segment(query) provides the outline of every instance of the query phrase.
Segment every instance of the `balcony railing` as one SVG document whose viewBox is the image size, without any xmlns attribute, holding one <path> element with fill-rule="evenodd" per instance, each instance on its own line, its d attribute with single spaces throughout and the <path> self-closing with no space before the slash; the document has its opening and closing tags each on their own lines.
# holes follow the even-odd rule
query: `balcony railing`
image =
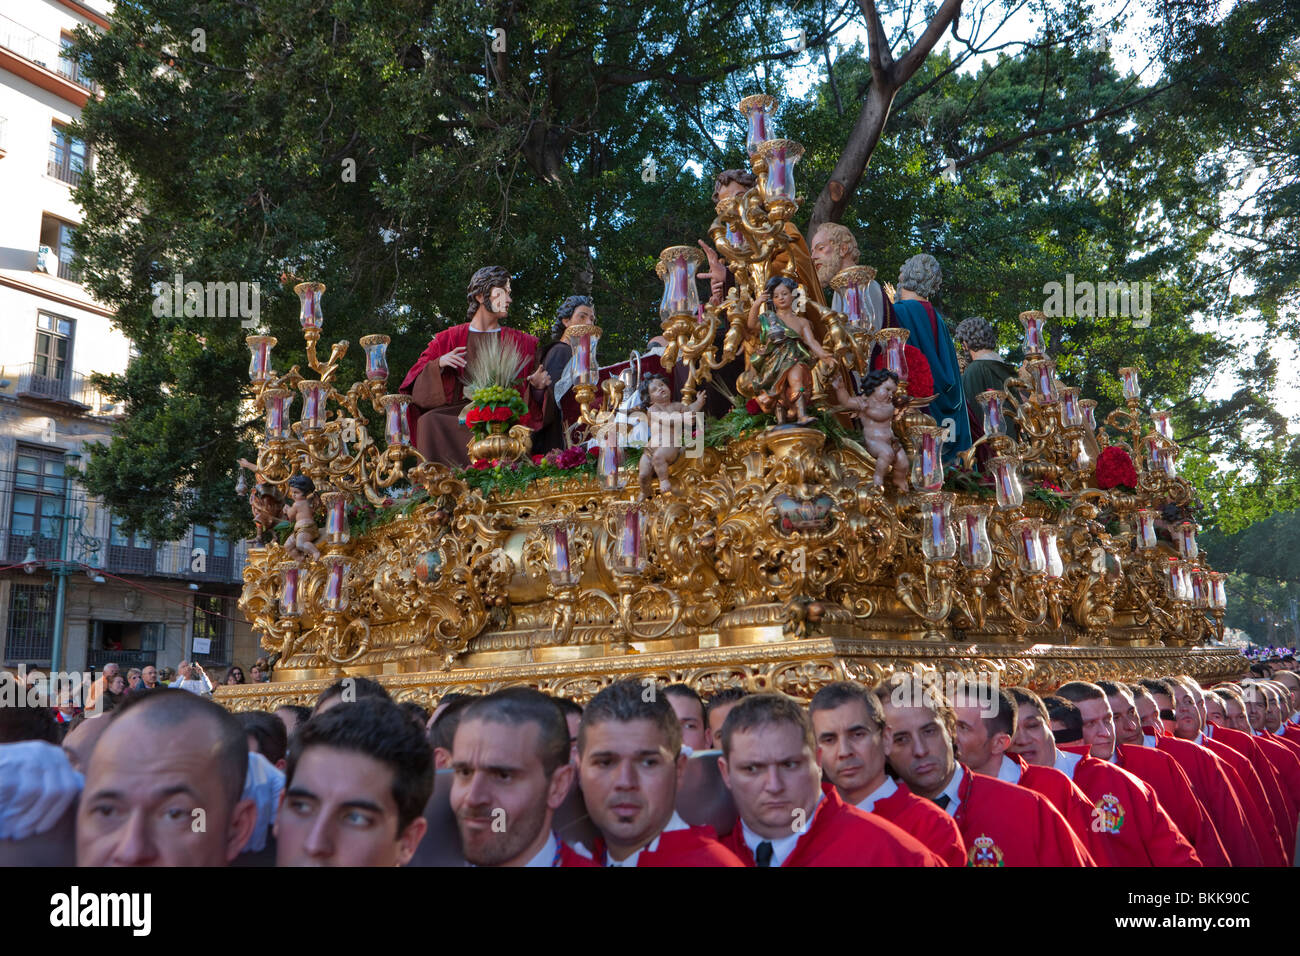
<svg viewBox="0 0 1300 956">
<path fill-rule="evenodd" d="M 74 187 L 79 186 L 83 170 L 83 163 L 79 161 L 71 161 L 69 157 L 55 158 L 48 159 L 47 168 L 48 175 L 58 179 Z M 60 267 L 65 264 L 61 260 Z M 60 271 L 60 276 L 66 278 Z"/>
<path fill-rule="evenodd" d="M 103 650 L 89 649 L 87 653 L 87 668 L 98 673 L 109 663 L 117 663 L 124 672 L 132 667 L 142 668 L 150 665 L 157 666 L 158 651 L 154 650 L 131 649 L 127 650 Z"/>
<path fill-rule="evenodd" d="M 34 362 L 20 367 L 16 392 L 17 396 L 71 405 L 87 410 L 95 406 L 97 395 L 86 376 L 79 372 L 69 371 L 51 374 L 48 364 L 43 368 Z"/>
<path fill-rule="evenodd" d="M 79 63 L 65 56 L 62 44 L 4 16 L 0 16 L 0 46 L 4 47 L 21 57 L 41 67 L 58 73 L 67 79 L 93 92 L 96 88 L 94 83 L 81 75 Z"/>
</svg>

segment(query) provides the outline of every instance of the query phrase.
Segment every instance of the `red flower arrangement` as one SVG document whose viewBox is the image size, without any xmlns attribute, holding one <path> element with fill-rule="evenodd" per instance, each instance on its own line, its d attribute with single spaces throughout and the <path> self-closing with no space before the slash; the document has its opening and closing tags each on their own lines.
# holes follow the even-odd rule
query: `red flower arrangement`
<svg viewBox="0 0 1300 956">
<path fill-rule="evenodd" d="M 756 399 L 750 398 L 745 405 L 745 412 L 750 415 L 758 415 L 762 413 L 762 411 Z"/>
<path fill-rule="evenodd" d="M 1096 465 L 1097 487 L 1104 490 L 1116 487 L 1122 487 L 1132 490 L 1137 486 L 1137 473 L 1133 462 L 1127 451 L 1118 446 L 1109 446 L 1101 452 Z"/>
<path fill-rule="evenodd" d="M 914 397 L 923 398 L 934 394 L 934 381 L 931 368 L 923 352 L 912 345 L 905 345 L 904 354 L 908 369 L 908 390 L 910 395 Z M 877 356 L 873 368 L 877 369 L 884 368 L 884 354 Z"/>
<path fill-rule="evenodd" d="M 466 424 L 471 426 L 496 422 L 505 422 L 515 417 L 516 411 L 506 406 L 493 406 L 484 408 L 470 408 L 467 412 L 465 418 Z"/>
</svg>

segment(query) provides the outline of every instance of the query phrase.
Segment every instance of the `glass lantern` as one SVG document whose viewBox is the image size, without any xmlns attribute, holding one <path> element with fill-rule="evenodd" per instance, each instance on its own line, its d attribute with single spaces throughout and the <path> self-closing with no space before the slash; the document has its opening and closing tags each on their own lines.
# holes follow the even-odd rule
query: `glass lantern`
<svg viewBox="0 0 1300 956">
<path fill-rule="evenodd" d="M 1016 521 L 1013 526 L 1013 532 L 1017 546 L 1017 556 L 1021 571 L 1030 575 L 1046 573 L 1047 568 L 1047 559 L 1043 549 L 1040 533 L 1042 521 L 1037 518 L 1024 518 Z"/>
<path fill-rule="evenodd" d="M 792 202 L 796 199 L 794 168 L 804 152 L 804 147 L 796 141 L 785 139 L 771 139 L 759 145 L 757 151 L 766 163 L 766 173 L 764 181 L 765 200 L 770 203 L 774 200 L 784 200 Z"/>
<path fill-rule="evenodd" d="M 290 410 L 292 402 L 292 394 L 286 389 L 268 389 L 263 393 L 266 415 L 266 439 L 271 440 L 280 440 L 290 438 Z"/>
<path fill-rule="evenodd" d="M 624 455 L 623 448 L 618 439 L 618 429 L 613 423 L 602 429 L 598 447 L 597 468 L 602 487 L 606 490 L 620 490 L 626 486 L 626 479 L 622 470 Z"/>
<path fill-rule="evenodd" d="M 748 243 L 743 234 L 730 224 L 725 225 L 724 241 L 729 245 L 738 253 L 747 253 L 749 249 Z"/>
<path fill-rule="evenodd" d="M 623 510 L 620 532 L 615 550 L 613 570 L 617 573 L 628 574 L 639 574 L 644 571 L 647 561 L 645 542 L 645 514 L 640 507 L 629 507 Z"/>
<path fill-rule="evenodd" d="M 1201 608 L 1210 608 L 1210 596 L 1208 586 L 1207 573 L 1199 567 L 1193 567 L 1189 573 L 1191 600 L 1194 607 Z"/>
<path fill-rule="evenodd" d="M 1059 388 L 1058 392 L 1060 401 L 1060 417 L 1062 426 L 1067 427 L 1084 425 L 1083 413 L 1080 404 L 1080 388 L 1072 386 Z"/>
<path fill-rule="evenodd" d="M 1176 458 L 1176 449 L 1172 446 L 1157 442 L 1152 442 L 1151 451 L 1152 464 L 1155 470 L 1166 478 L 1173 479 L 1177 474 L 1175 462 Z"/>
<path fill-rule="evenodd" d="M 883 351 L 885 368 L 894 373 L 898 376 L 900 385 L 908 383 L 908 369 L 905 348 L 909 333 L 906 329 L 896 328 L 883 328 L 877 334 L 877 340 Z"/>
<path fill-rule="evenodd" d="M 1025 351 L 1027 356 L 1035 356 L 1044 354 L 1046 350 L 1044 329 L 1046 320 L 1046 316 L 1040 311 L 1027 311 L 1020 314 L 1019 318 L 1025 330 Z"/>
<path fill-rule="evenodd" d="M 597 344 L 602 331 L 593 325 L 571 327 L 567 336 L 573 350 L 574 367 L 576 374 L 576 383 L 595 386 L 599 379 L 599 365 L 597 359 Z"/>
<path fill-rule="evenodd" d="M 776 106 L 776 100 L 770 96 L 760 94 L 746 97 L 739 102 L 738 108 L 745 116 L 747 121 L 746 152 L 752 158 L 758 151 L 759 146 L 770 139 L 773 126 L 772 119 Z"/>
<path fill-rule="evenodd" d="M 323 325 L 323 314 L 321 306 L 321 300 L 326 289 L 324 283 L 312 282 L 307 282 L 294 285 L 294 290 L 300 299 L 301 304 L 300 315 L 300 325 L 303 330 L 314 330 L 319 331 Z"/>
<path fill-rule="evenodd" d="M 259 384 L 268 381 L 273 377 L 272 363 L 272 350 L 278 340 L 272 336 L 252 335 L 245 338 L 251 354 L 249 373 L 250 383 Z"/>
<path fill-rule="evenodd" d="M 1024 362 L 1024 366 L 1031 378 L 1033 385 L 1033 400 L 1040 404 L 1051 404 L 1057 402 L 1059 398 L 1054 371 L 1054 363 L 1049 359 L 1038 359 Z"/>
<path fill-rule="evenodd" d="M 359 341 L 364 351 L 366 361 L 365 376 L 368 381 L 384 381 L 388 378 L 389 372 L 386 359 L 386 350 L 391 341 L 389 336 L 376 334 L 362 337 Z"/>
<path fill-rule="evenodd" d="M 346 544 L 350 539 L 350 534 L 346 514 L 347 497 L 344 493 L 335 491 L 321 494 L 321 500 L 326 512 L 326 538 L 330 544 Z"/>
<path fill-rule="evenodd" d="M 1063 561 L 1059 551 L 1057 529 L 1043 526 L 1040 530 L 1040 544 L 1044 554 L 1047 578 L 1058 579 L 1062 577 L 1064 573 Z"/>
<path fill-rule="evenodd" d="M 911 479 L 913 487 L 920 491 L 939 491 L 944 485 L 944 473 L 942 457 L 942 443 L 947 429 L 937 426 L 914 426 L 909 429 L 912 437 L 914 447 L 911 464 Z"/>
<path fill-rule="evenodd" d="M 664 281 L 664 290 L 660 305 L 660 317 L 662 322 L 668 322 L 675 318 L 695 316 L 700 305 L 696 283 L 696 275 L 702 261 L 702 254 L 698 247 L 676 246 L 662 250 L 655 272 Z"/>
<path fill-rule="evenodd" d="M 549 522 L 544 525 L 548 555 L 548 574 L 552 582 L 558 586 L 571 586 L 577 584 L 581 576 L 581 568 L 575 565 L 571 557 L 571 540 L 575 529 L 570 522 L 562 520 Z"/>
<path fill-rule="evenodd" d="M 282 616 L 289 617 L 297 617 L 301 612 L 299 584 L 301 569 L 295 564 L 291 563 L 282 567 L 281 574 L 281 590 L 279 600 L 279 605 Z"/>
<path fill-rule="evenodd" d="M 1172 422 L 1172 412 L 1167 410 L 1155 411 L 1151 413 L 1151 418 L 1157 434 L 1168 441 L 1173 442 L 1174 438 Z"/>
<path fill-rule="evenodd" d="M 953 509 L 952 514 L 960 533 L 960 557 L 963 565 L 969 568 L 987 568 L 992 565 L 993 555 L 992 548 L 987 529 L 987 521 L 991 512 L 991 505 L 966 505 Z"/>
<path fill-rule="evenodd" d="M 951 519 L 951 509 L 954 497 L 951 493 L 931 493 L 918 496 L 918 502 L 922 527 L 921 545 L 924 558 L 929 562 L 953 559 L 957 553 L 957 542 Z"/>
<path fill-rule="evenodd" d="M 1097 402 L 1092 399 L 1082 399 L 1079 403 L 1084 423 L 1091 431 L 1095 433 L 1097 429 L 1097 425 L 1095 413 Z"/>
<path fill-rule="evenodd" d="M 1176 525 L 1174 531 L 1175 542 L 1182 557 L 1189 560 L 1194 560 L 1198 557 L 1199 551 L 1196 535 L 1199 529 L 1196 523 L 1186 519 Z"/>
<path fill-rule="evenodd" d="M 1125 367 L 1118 370 L 1121 377 L 1123 391 L 1123 395 L 1126 400 L 1131 400 L 1135 401 L 1140 398 L 1141 392 L 1140 387 L 1138 370 L 1133 367 Z"/>
<path fill-rule="evenodd" d="M 1208 576 L 1209 596 L 1210 608 L 1221 609 L 1226 609 L 1226 598 L 1225 575 L 1221 572 L 1210 572 Z"/>
<path fill-rule="evenodd" d="M 326 610 L 337 612 L 346 610 L 348 606 L 348 575 L 350 564 L 348 560 L 340 555 L 325 555 L 321 558 L 328 566 L 324 597 Z"/>
<path fill-rule="evenodd" d="M 1073 471 L 1081 474 L 1089 471 L 1094 465 L 1092 452 L 1086 439 L 1077 435 L 1069 440 L 1067 466 Z"/>
<path fill-rule="evenodd" d="M 318 431 L 324 427 L 327 408 L 327 400 L 329 387 L 320 381 L 301 381 L 298 386 L 303 396 L 304 403 L 300 419 L 305 432 Z"/>
<path fill-rule="evenodd" d="M 998 456 L 989 459 L 988 464 L 992 469 L 998 508 L 1003 510 L 1022 506 L 1024 499 L 1024 494 L 1019 472 L 1019 459 L 1008 456 Z"/>
<path fill-rule="evenodd" d="M 1006 435 L 1006 421 L 1003 407 L 1003 403 L 1006 398 L 1006 393 L 999 390 L 987 390 L 982 392 L 977 396 L 977 400 L 981 407 L 983 419 L 983 431 L 985 435 Z"/>
<path fill-rule="evenodd" d="M 408 411 L 412 397 L 402 394 L 381 395 L 380 402 L 385 414 L 385 431 L 387 444 L 391 447 L 409 447 L 412 442 Z"/>
<path fill-rule="evenodd" d="M 1157 539 L 1155 527 L 1156 513 L 1153 509 L 1138 509 L 1135 514 L 1136 521 L 1135 526 L 1136 547 L 1141 550 L 1148 550 L 1157 547 Z"/>
<path fill-rule="evenodd" d="M 869 294 L 870 283 L 875 279 L 875 269 L 864 266 L 854 266 L 837 273 L 831 281 L 831 286 L 834 291 L 831 309 L 845 315 L 845 324 L 850 333 L 873 333 L 881 323 Z"/>
</svg>

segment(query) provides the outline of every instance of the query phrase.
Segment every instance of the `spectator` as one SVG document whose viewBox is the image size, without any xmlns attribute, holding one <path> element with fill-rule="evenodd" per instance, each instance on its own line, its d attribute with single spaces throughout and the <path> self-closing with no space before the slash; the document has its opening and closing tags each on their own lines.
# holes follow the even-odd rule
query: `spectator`
<svg viewBox="0 0 1300 956">
<path fill-rule="evenodd" d="M 119 709 L 91 753 L 77 820 L 77 860 L 79 866 L 136 866 L 159 865 L 225 866 L 235 859 L 251 834 L 258 817 L 254 801 L 241 799 L 249 760 L 245 733 L 234 716 L 216 704 L 190 693 L 161 690 L 131 697 Z M 204 826 L 194 826 L 201 812 Z"/>
<path fill-rule="evenodd" d="M 102 696 L 102 706 L 105 713 L 109 712 L 121 705 L 127 695 L 127 680 L 121 673 L 117 673 L 107 682 L 107 687 Z"/>
<path fill-rule="evenodd" d="M 721 740 L 721 731 L 727 715 L 738 702 L 748 696 L 748 692 L 742 688 L 731 686 L 719 690 L 710 698 L 706 710 L 706 715 L 710 741 L 712 747 L 719 747 Z"/>
<path fill-rule="evenodd" d="M 149 690 L 156 689 L 159 685 L 159 673 L 157 669 L 154 665 L 150 664 L 141 669 L 141 681 L 142 689 Z"/>
<path fill-rule="evenodd" d="M 224 678 L 221 683 L 224 685 L 241 685 L 246 683 L 245 677 L 242 668 L 237 665 L 234 665 L 228 669 Z"/>
<path fill-rule="evenodd" d="M 245 731 L 250 752 L 259 753 L 278 769 L 285 770 L 288 735 L 283 722 L 267 711 L 254 711 L 235 714 L 237 719 Z"/>
<path fill-rule="evenodd" d="M 100 714 L 103 709 L 99 699 L 107 689 L 109 681 L 120 672 L 120 666 L 115 662 L 110 662 L 104 666 L 100 678 L 92 684 L 87 695 L 86 708 Z"/>
<path fill-rule="evenodd" d="M 251 683 L 261 683 L 264 679 L 260 667 L 255 663 L 250 670 L 251 678 Z M 242 672 L 240 673 L 241 679 L 239 682 L 242 683 Z"/>
<path fill-rule="evenodd" d="M 182 660 L 178 666 L 179 678 L 171 683 L 170 687 L 186 690 L 198 695 L 211 694 L 214 688 L 201 665 Z"/>
<path fill-rule="evenodd" d="M 133 668 L 128 669 L 126 681 L 128 692 L 133 692 L 141 689 L 143 685 L 142 682 L 142 672 L 140 668 Z"/>
<path fill-rule="evenodd" d="M 275 825 L 278 866 L 401 866 L 410 861 L 428 826 L 422 812 L 432 794 L 434 776 L 430 750 L 422 732 L 400 708 L 382 697 L 371 696 L 347 706 L 317 714 L 298 729 L 289 756 L 284 800 Z"/>
<path fill-rule="evenodd" d="M 428 734 L 430 743 L 433 749 L 436 769 L 449 769 L 452 764 L 452 748 L 456 732 L 460 722 L 462 711 L 476 698 L 468 695 L 457 695 L 455 700 L 440 704 L 434 715 Z"/>
<path fill-rule="evenodd" d="M 287 734 L 290 738 L 298 727 L 311 717 L 311 709 L 301 705 L 282 705 L 274 711 L 275 716 L 281 720 L 285 727 Z"/>
<path fill-rule="evenodd" d="M 714 745 L 706 722 L 704 705 L 697 693 L 687 685 L 678 683 L 664 687 L 663 692 L 681 725 L 683 749 L 688 756 L 695 751 L 707 750 Z"/>
<path fill-rule="evenodd" d="M 369 697 L 379 697 L 391 701 L 390 695 L 378 682 L 364 677 L 346 677 L 339 680 L 321 692 L 316 701 L 312 711 L 313 717 L 323 713 L 340 703 L 350 703 Z"/>
<path fill-rule="evenodd" d="M 566 697 L 555 697 L 555 701 L 565 718 L 569 733 L 571 760 L 576 766 L 578 759 L 577 740 L 583 712 L 582 706 L 570 698 Z"/>
</svg>

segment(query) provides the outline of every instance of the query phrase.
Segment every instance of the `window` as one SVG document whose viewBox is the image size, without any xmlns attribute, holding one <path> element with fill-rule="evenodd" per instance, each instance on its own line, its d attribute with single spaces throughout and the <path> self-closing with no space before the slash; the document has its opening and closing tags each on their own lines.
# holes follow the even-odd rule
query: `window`
<svg viewBox="0 0 1300 956">
<path fill-rule="evenodd" d="M 49 663 L 52 652 L 52 629 L 54 598 L 54 588 L 39 584 L 12 584 L 10 591 L 10 600 L 4 657 L 6 661 L 17 663 Z"/>
<path fill-rule="evenodd" d="M 10 527 L 8 560 L 23 561 L 28 547 L 34 547 L 38 558 L 53 559 L 58 557 L 59 521 L 62 513 L 65 482 L 64 474 L 65 464 L 62 452 L 19 446 L 16 457 L 14 491 Z"/>
<path fill-rule="evenodd" d="M 76 282 L 80 282 L 80 270 L 73 266 L 74 253 L 72 247 L 72 240 L 75 233 L 75 226 L 49 215 L 43 217 L 40 238 L 40 245 L 49 247 L 54 255 L 57 266 L 57 275 L 61 278 Z M 46 263 L 43 267 L 38 260 L 38 267 L 49 273 L 51 263 Z"/>
<path fill-rule="evenodd" d="M 57 122 L 52 125 L 50 148 L 47 169 L 48 174 L 75 187 L 80 184 L 81 177 L 87 164 L 87 150 L 84 143 L 69 134 L 65 126 Z"/>
<path fill-rule="evenodd" d="M 123 519 L 114 515 L 111 520 L 108 554 L 109 567 L 110 571 L 143 574 L 152 574 L 155 570 L 155 556 L 152 542 L 142 531 L 129 534 L 125 532 Z"/>
<path fill-rule="evenodd" d="M 231 543 L 228 538 L 222 536 L 221 529 L 196 524 L 193 529 L 193 548 L 201 551 L 204 558 L 204 570 L 200 574 L 205 577 L 227 579 L 232 574 Z"/>
<path fill-rule="evenodd" d="M 201 595 L 195 595 L 194 605 L 193 636 L 195 640 L 209 640 L 209 649 L 207 654 L 195 650 L 193 657 L 205 664 L 217 663 L 222 664 L 230 663 L 226 642 L 225 600 L 217 595 Z"/>
<path fill-rule="evenodd" d="M 75 326 L 74 321 L 44 313 L 38 313 L 33 374 L 50 382 L 65 383 L 69 380 L 71 349 Z"/>
<path fill-rule="evenodd" d="M 58 72 L 68 79 L 90 90 L 95 90 L 95 84 L 80 74 L 80 66 L 71 49 L 74 43 L 74 37 L 68 33 L 62 33 L 60 40 L 59 63 Z"/>
</svg>

